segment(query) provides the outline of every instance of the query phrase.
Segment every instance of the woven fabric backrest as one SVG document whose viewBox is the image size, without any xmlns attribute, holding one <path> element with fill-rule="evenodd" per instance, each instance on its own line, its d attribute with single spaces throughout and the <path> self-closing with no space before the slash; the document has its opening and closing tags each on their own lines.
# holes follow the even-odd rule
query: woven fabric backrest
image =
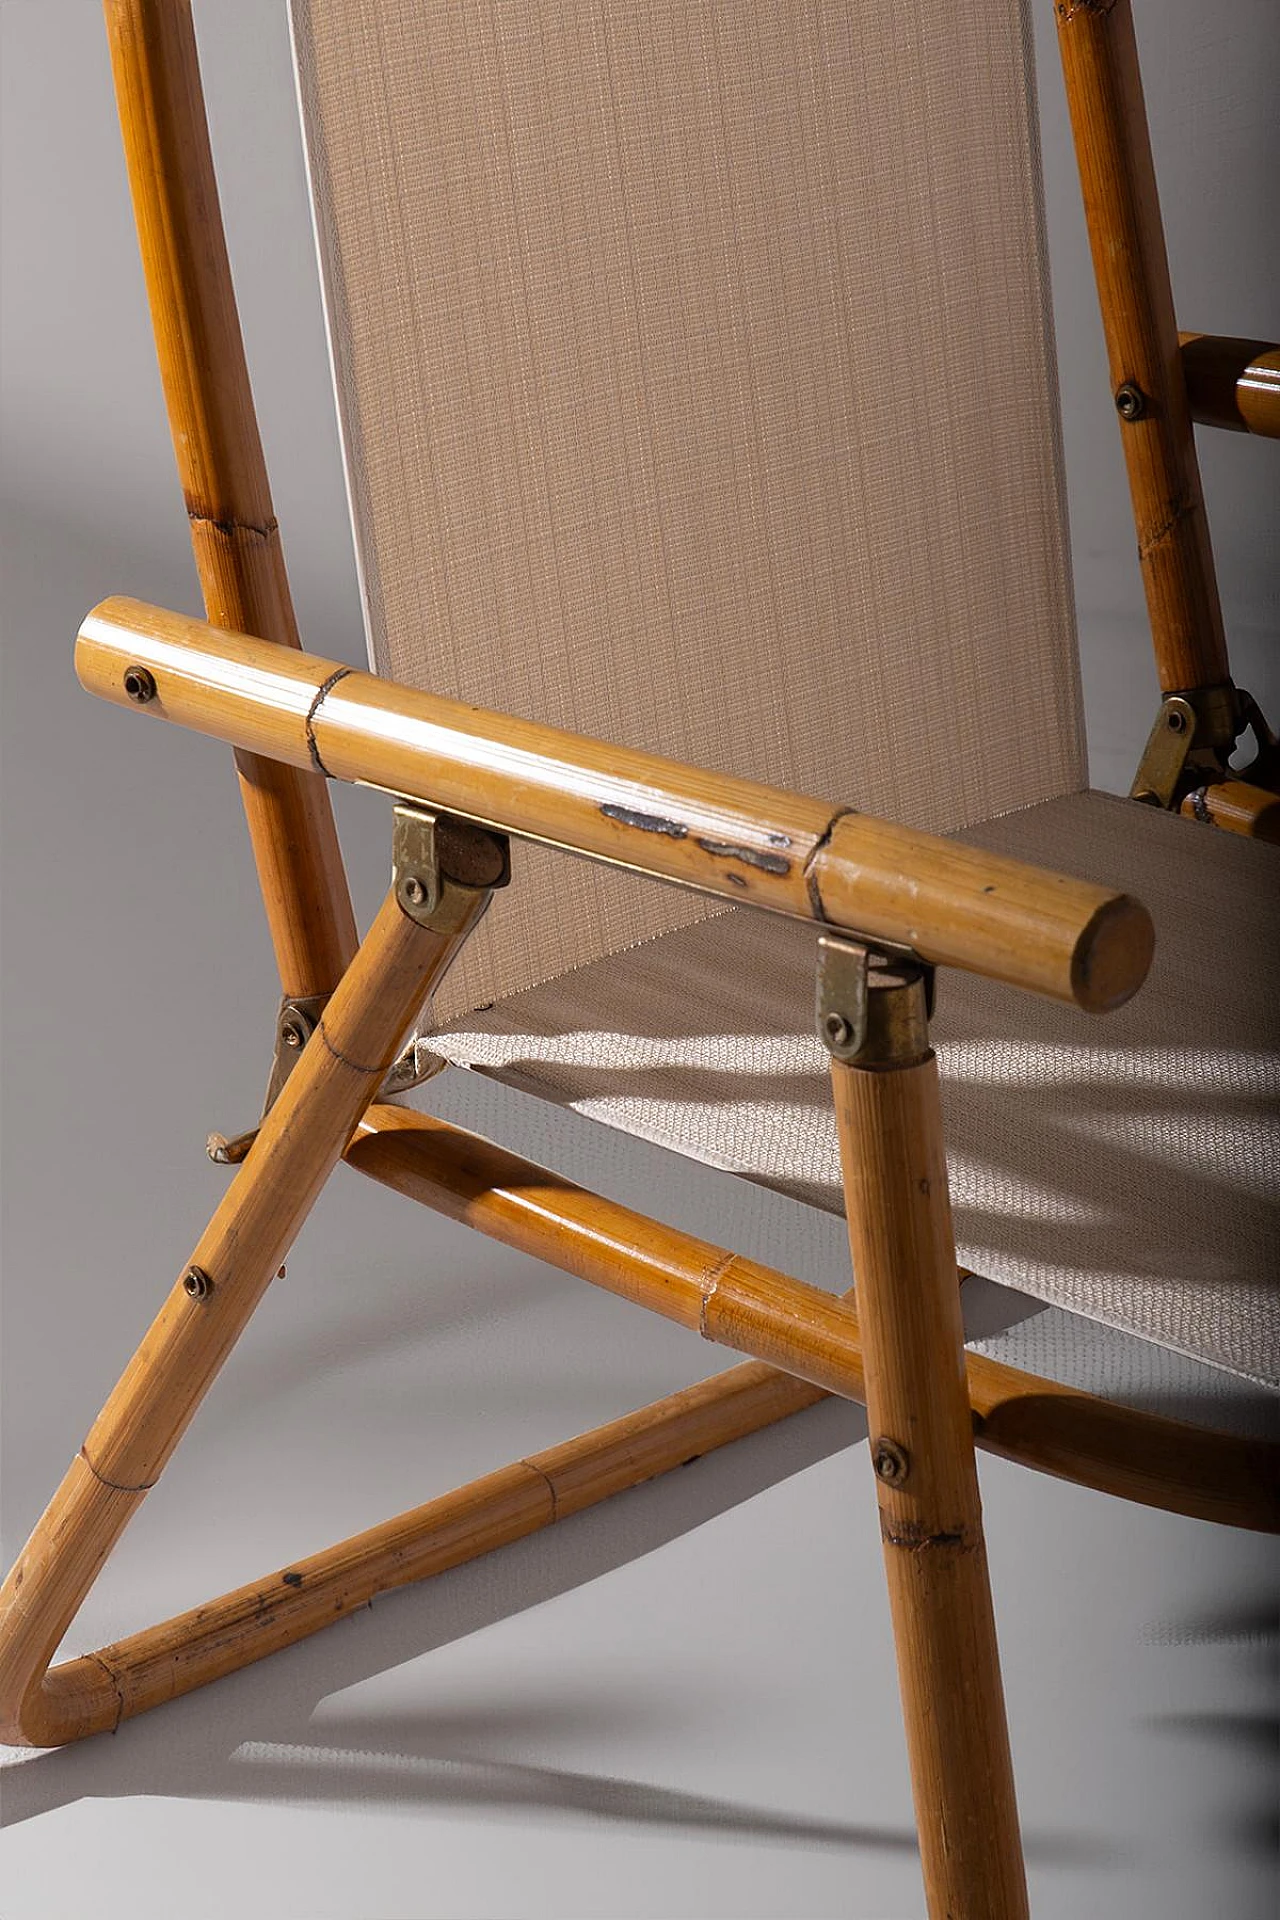
<svg viewBox="0 0 1280 1920">
<path fill-rule="evenodd" d="M 1081 788 L 1084 770 L 1028 33 L 1021 0 L 988 0 L 952 32 L 934 6 L 816 0 L 293 0 L 301 98 L 372 657 L 377 670 L 438 692 L 943 829 Z M 714 910 L 696 896 L 517 847 L 514 882 L 446 985 L 442 1014 L 484 1003 Z"/>
</svg>

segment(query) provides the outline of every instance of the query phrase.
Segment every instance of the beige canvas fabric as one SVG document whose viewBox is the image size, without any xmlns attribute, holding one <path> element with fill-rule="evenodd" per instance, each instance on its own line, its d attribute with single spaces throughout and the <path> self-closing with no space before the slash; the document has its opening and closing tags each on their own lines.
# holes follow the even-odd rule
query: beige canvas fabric
<svg viewBox="0 0 1280 1920">
<path fill-rule="evenodd" d="M 1080 788 L 1084 778 L 1026 21 L 1019 0 L 970 9 L 957 35 L 920 10 L 818 0 L 799 8 L 699 0 L 293 0 L 301 96 L 373 661 L 380 671 L 450 695 L 942 829 Z M 448 1007 L 479 1004 L 714 910 L 698 899 L 524 850 L 516 886 L 450 978 Z"/>
<path fill-rule="evenodd" d="M 1133 891 L 1152 909 L 1158 936 L 1151 978 L 1130 1005 L 1103 1019 L 950 970 L 941 976 L 934 1038 L 944 1082 L 944 1108 L 959 1259 L 974 1271 L 1090 1318 L 1280 1386 L 1280 1014 L 1274 992 L 1280 945 L 1280 852 L 1108 796 L 1082 794 L 1030 808 L 965 832 L 985 847 Z M 736 908 L 473 1016 L 432 1043 L 444 1053 L 590 1116 L 833 1211 L 843 1207 L 826 1057 L 814 1033 L 815 929 Z"/>
</svg>

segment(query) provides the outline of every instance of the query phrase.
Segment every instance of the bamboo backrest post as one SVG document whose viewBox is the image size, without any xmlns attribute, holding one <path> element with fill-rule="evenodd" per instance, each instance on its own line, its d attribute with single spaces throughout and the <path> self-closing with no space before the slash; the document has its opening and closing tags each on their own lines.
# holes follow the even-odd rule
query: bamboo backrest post
<svg viewBox="0 0 1280 1920">
<path fill-rule="evenodd" d="M 1228 658 L 1177 331 L 1130 0 L 1055 0 L 1059 42 L 1116 407 L 1125 453 L 1143 578 L 1161 686 L 1165 693 L 1217 686 L 1229 680 Z"/>
<path fill-rule="evenodd" d="M 159 363 L 199 579 L 208 616 L 285 646 L 298 647 L 298 637 L 248 377 L 213 168 L 189 0 L 105 0 L 105 13 L 121 127 Z M 258 754 L 238 751 L 235 760 L 283 992 L 289 998 L 332 992 L 355 950 L 356 931 L 328 793 L 318 772 L 281 766 Z"/>
<path fill-rule="evenodd" d="M 865 1039 L 852 1041 L 858 948 L 825 942 L 819 1028 L 832 1052 L 832 1076 L 863 1357 L 870 1439 L 929 1914 L 935 1919 L 1025 1920 L 1028 1906 L 975 1462 L 936 1063 L 928 1042 L 925 980 L 913 964 L 866 975 Z"/>
</svg>

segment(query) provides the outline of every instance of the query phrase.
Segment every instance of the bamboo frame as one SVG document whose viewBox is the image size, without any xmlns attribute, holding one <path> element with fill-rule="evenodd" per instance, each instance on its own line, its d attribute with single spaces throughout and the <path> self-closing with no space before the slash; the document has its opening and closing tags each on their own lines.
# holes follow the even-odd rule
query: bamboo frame
<svg viewBox="0 0 1280 1920">
<path fill-rule="evenodd" d="M 863 1331 L 854 1305 L 607 1201 L 443 1122 L 393 1106 L 369 1106 L 344 1152 L 351 1166 L 401 1193 L 755 1358 L 584 1436 L 521 1461 L 168 1621 L 51 1669 L 48 1662 L 107 1556 L 166 1463 L 305 1217 L 358 1107 L 376 1087 L 390 1028 L 411 1018 L 421 989 L 447 965 L 452 943 L 392 921 L 386 907 L 325 1016 L 324 1039 L 309 1046 L 192 1260 L 215 1278 L 208 1301 L 197 1304 L 178 1283 L 0 1591 L 0 1738 L 19 1744 L 56 1745 L 86 1737 L 238 1670 L 327 1626 L 377 1595 L 454 1567 L 812 1405 L 828 1393 L 868 1401 Z M 1130 1500 L 1224 1524 L 1280 1532 L 1278 1449 L 1123 1408 L 978 1356 L 968 1356 L 966 1418 L 976 1445 L 1013 1461 Z M 376 1057 L 358 1070 L 332 1052 L 377 1035 Z M 948 1293 L 959 1298 L 952 1264 Z"/>
<path fill-rule="evenodd" d="M 860 1309 L 594 1196 L 442 1123 L 369 1102 L 420 1005 L 484 904 L 480 893 L 444 927 L 419 926 L 390 897 L 358 951 L 324 775 L 380 785 L 503 829 L 732 899 L 856 932 L 1103 1012 L 1136 990 L 1150 961 L 1151 923 L 1137 902 L 815 801 L 456 707 L 301 654 L 262 456 L 222 234 L 188 0 L 105 0 L 118 101 L 161 368 L 209 625 L 123 601 L 107 602 L 85 623 L 77 658 L 86 686 L 124 705 L 128 666 L 153 676 L 144 710 L 232 741 L 284 993 L 334 997 L 193 1255 L 0 1592 L 0 1738 L 54 1745 L 102 1730 L 296 1641 L 380 1593 L 468 1560 L 836 1393 L 867 1401 L 931 1912 L 1026 1913 L 973 1459 L 974 1444 L 1085 1485 L 1230 1524 L 1280 1530 L 1274 1449 L 1124 1410 L 962 1353 L 935 1070 L 926 1039 L 889 1059 L 832 1063 Z M 334 1164 L 340 1157 L 381 1183 L 749 1354 L 750 1363 L 509 1467 L 175 1619 L 51 1670 L 50 1659 L 110 1549 L 166 1463 Z M 1275 433 L 1275 372 L 1256 344 L 1176 337 L 1128 1 L 1061 0 L 1061 43 L 1115 384 L 1139 393 L 1124 435 L 1157 656 L 1167 691 L 1225 683 L 1226 655 L 1191 435 L 1191 416 Z"/>
</svg>

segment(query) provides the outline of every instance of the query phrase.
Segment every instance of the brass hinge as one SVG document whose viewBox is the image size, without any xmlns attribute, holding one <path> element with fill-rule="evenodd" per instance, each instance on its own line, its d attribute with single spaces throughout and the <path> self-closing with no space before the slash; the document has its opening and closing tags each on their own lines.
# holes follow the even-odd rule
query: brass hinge
<svg viewBox="0 0 1280 1920">
<path fill-rule="evenodd" d="M 869 1065 L 902 1058 L 906 1035 L 871 1019 L 871 995 L 883 984 L 906 985 L 919 980 L 923 986 L 923 1013 L 926 1030 L 935 1008 L 936 970 L 911 949 L 823 934 L 818 940 L 817 1025 L 819 1036 L 832 1058 L 846 1065 Z M 875 996 L 886 1009 L 892 1006 L 891 1023 L 900 1017 L 914 1021 L 915 1013 L 906 995 Z M 917 1038 L 927 1046 L 927 1032 Z"/>
<path fill-rule="evenodd" d="M 406 916 L 424 928 L 444 933 L 456 931 L 473 917 L 477 892 L 487 894 L 506 886 L 510 879 L 509 843 L 506 836 L 409 801 L 396 801 L 393 811 L 392 884 L 397 901 Z"/>
<path fill-rule="evenodd" d="M 1130 790 L 1130 798 L 1166 810 L 1176 810 L 1190 793 L 1229 778 L 1271 788 L 1276 779 L 1280 748 L 1253 696 L 1229 683 L 1165 695 Z M 1239 737 L 1249 729 L 1254 733 L 1258 755 L 1248 768 L 1234 771 L 1229 763 Z"/>
</svg>

